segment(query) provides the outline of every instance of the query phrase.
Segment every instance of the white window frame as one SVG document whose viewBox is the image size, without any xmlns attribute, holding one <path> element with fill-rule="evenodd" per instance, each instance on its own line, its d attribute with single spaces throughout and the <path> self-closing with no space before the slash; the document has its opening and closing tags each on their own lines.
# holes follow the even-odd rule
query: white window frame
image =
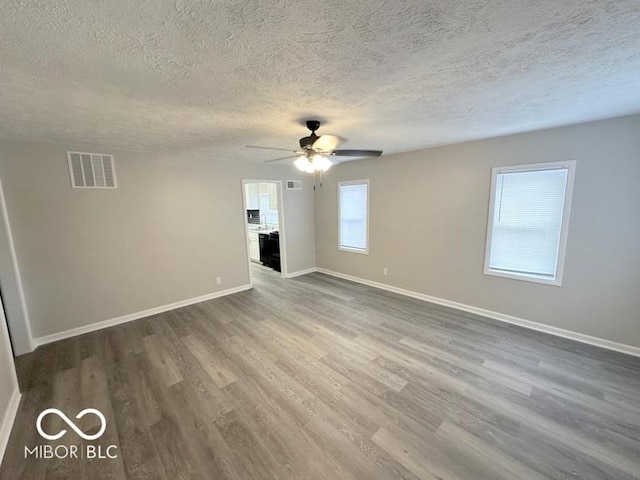
<svg viewBox="0 0 640 480">
<path fill-rule="evenodd" d="M 498 167 L 492 168 L 490 198 L 484 266 L 484 274 L 518 280 L 557 286 L 562 286 L 570 217 L 576 166 L 576 160 L 561 161 L 521 165 Z M 529 274 L 492 270 L 489 266 L 491 251 L 497 178 L 498 173 L 527 172 L 541 170 L 561 169 L 559 168 L 567 168 L 567 182 L 563 207 L 562 218 L 555 277 L 551 279 L 533 274 Z"/>
<path fill-rule="evenodd" d="M 344 181 L 338 183 L 338 250 L 348 252 L 369 255 L 369 232 L 370 210 L 370 183 L 368 179 L 364 180 Z M 367 188 L 366 207 L 367 212 L 366 223 L 366 248 L 364 249 L 342 246 L 341 243 L 341 198 L 341 186 L 352 185 L 362 185 L 365 184 Z"/>
</svg>

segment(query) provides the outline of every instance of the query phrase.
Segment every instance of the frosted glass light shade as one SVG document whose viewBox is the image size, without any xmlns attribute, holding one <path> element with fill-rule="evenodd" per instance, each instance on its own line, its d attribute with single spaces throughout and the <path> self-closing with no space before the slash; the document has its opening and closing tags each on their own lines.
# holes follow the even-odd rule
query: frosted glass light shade
<svg viewBox="0 0 640 480">
<path fill-rule="evenodd" d="M 301 171 L 308 173 L 312 173 L 315 171 L 320 171 L 325 172 L 332 166 L 332 162 L 327 158 L 321 155 L 316 154 L 311 159 L 306 156 L 301 156 L 295 160 L 294 165 Z"/>
<path fill-rule="evenodd" d="M 294 163 L 295 166 L 300 170 L 305 172 L 309 172 L 310 169 L 312 173 L 313 171 L 313 166 L 309 160 L 306 156 L 300 156 Z"/>
<path fill-rule="evenodd" d="M 315 155 L 313 158 L 313 164 L 314 170 L 326 172 L 332 165 L 332 162 L 327 158 L 323 156 L 319 155 Z"/>
</svg>

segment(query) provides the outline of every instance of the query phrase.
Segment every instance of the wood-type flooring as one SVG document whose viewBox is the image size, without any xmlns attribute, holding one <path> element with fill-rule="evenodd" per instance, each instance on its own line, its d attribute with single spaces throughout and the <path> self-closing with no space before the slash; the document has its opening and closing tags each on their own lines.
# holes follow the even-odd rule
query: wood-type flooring
<svg viewBox="0 0 640 480">
<path fill-rule="evenodd" d="M 275 271 L 254 265 L 254 289 L 43 346 L 17 361 L 23 397 L 0 471 L 1 480 L 82 479 L 187 479 L 272 480 L 276 479 L 539 480 L 640 480 L 640 359 L 539 333 L 316 273 L 284 281 Z M 85 408 L 96 408 L 106 416 L 106 432 L 97 440 L 84 440 L 56 414 L 45 416 L 41 427 L 49 435 L 68 430 L 59 440 L 42 439 L 35 428 L 38 415 L 46 408 L 58 408 L 87 435 L 95 434 L 101 423 L 91 412 L 80 419 L 74 417 Z M 74 445 L 85 458 L 36 458 L 32 448 L 47 444 L 61 456 Z M 87 458 L 87 444 L 104 457 L 107 451 L 118 458 Z"/>
</svg>

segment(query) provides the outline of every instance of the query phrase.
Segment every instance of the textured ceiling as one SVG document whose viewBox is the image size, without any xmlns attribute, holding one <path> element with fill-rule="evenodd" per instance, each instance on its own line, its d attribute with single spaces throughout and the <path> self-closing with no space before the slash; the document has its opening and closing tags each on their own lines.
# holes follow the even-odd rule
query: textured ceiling
<svg viewBox="0 0 640 480">
<path fill-rule="evenodd" d="M 246 143 L 296 149 L 298 138 L 307 134 L 302 119 L 317 118 L 327 121 L 318 133 L 333 133 L 349 139 L 341 148 L 382 148 L 388 153 L 640 112 L 640 2 L 636 0 L 519 0 L 477 1 L 374 0 L 368 1 L 334 0 L 320 2 L 308 0 L 102 0 L 3 0 L 0 4 L 0 138 L 56 142 L 75 148 L 79 145 L 95 145 L 102 149 L 170 151 L 225 160 L 258 161 L 280 156 L 278 152 L 246 149 Z"/>
</svg>

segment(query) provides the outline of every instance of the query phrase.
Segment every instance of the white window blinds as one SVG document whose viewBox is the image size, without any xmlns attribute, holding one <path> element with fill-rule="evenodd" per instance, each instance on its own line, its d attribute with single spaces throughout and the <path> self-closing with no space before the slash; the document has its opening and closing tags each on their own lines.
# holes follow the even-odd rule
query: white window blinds
<svg viewBox="0 0 640 480">
<path fill-rule="evenodd" d="M 489 227 L 488 262 L 488 273 L 500 272 L 514 276 L 535 278 L 558 284 L 558 267 L 563 261 L 563 237 L 566 233 L 568 214 L 566 209 L 570 175 L 573 164 L 547 164 L 550 168 L 529 168 L 499 169 L 494 171 L 492 207 Z"/>
<path fill-rule="evenodd" d="M 368 247 L 368 181 L 362 181 L 358 182 L 339 182 L 339 249 L 357 251 L 363 253 L 367 253 Z"/>
</svg>

